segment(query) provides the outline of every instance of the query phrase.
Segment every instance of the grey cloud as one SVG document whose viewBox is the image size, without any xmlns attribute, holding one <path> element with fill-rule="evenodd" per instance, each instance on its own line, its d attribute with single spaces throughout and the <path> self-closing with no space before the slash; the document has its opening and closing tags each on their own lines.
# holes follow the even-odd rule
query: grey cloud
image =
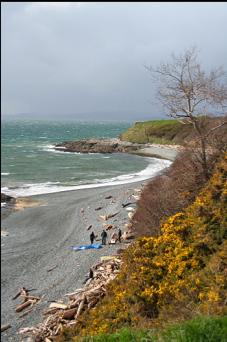
<svg viewBox="0 0 227 342">
<path fill-rule="evenodd" d="M 227 48 L 226 44 L 227 28 L 226 16 L 227 6 L 223 3 L 85 3 L 67 3 L 66 5 L 30 3 L 10 3 L 4 2 L 2 7 L 2 114 L 33 113 L 37 116 L 62 117 L 66 115 L 76 118 L 103 118 L 142 119 L 162 116 L 163 112 L 159 105 L 155 103 L 154 86 L 143 65 L 154 65 L 167 60 L 172 52 L 178 53 L 193 45 L 197 45 L 200 50 L 200 58 L 203 65 L 207 68 L 223 65 L 227 70 Z"/>
</svg>

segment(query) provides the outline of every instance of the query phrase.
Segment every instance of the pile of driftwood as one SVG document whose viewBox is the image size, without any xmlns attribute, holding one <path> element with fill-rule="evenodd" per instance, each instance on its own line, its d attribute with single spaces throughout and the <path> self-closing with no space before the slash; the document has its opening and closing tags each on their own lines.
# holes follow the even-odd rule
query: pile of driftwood
<svg viewBox="0 0 227 342">
<path fill-rule="evenodd" d="M 41 323 L 37 327 L 25 328 L 20 329 L 19 333 L 33 336 L 33 341 L 39 342 L 43 341 L 47 342 L 54 341 L 56 337 L 62 330 L 65 327 L 76 325 L 78 321 L 78 317 L 86 310 L 88 310 L 96 305 L 101 298 L 106 295 L 106 287 L 109 282 L 115 278 L 119 271 L 121 264 L 121 259 L 118 257 L 109 257 L 92 267 L 90 271 L 90 277 L 87 278 L 84 288 L 81 288 L 72 293 L 68 293 L 65 295 L 68 299 L 67 305 L 60 301 L 51 303 L 48 309 L 43 314 L 48 317 Z"/>
</svg>

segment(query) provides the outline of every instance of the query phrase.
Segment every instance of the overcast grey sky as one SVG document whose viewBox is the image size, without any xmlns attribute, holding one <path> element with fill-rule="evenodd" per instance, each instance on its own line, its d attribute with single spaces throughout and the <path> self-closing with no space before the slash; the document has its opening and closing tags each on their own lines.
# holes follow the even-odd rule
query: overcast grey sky
<svg viewBox="0 0 227 342">
<path fill-rule="evenodd" d="M 141 120 L 162 117 L 164 112 L 155 101 L 154 85 L 143 65 L 157 65 L 162 61 L 167 61 L 172 52 L 179 53 L 196 44 L 200 52 L 200 61 L 207 69 L 221 65 L 227 70 L 227 3 L 192 3 L 118 2 L 95 3 L 83 2 L 50 3 L 46 2 L 24 2 L 18 3 L 2 2 L 2 117 L 23 113 L 31 113 L 34 117 L 59 118 L 69 117 L 77 119 L 122 119 Z"/>
</svg>

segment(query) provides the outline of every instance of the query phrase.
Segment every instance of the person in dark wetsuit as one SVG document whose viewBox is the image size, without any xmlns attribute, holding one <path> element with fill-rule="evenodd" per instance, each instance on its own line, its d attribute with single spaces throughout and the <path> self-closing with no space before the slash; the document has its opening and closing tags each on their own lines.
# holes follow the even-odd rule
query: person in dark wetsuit
<svg viewBox="0 0 227 342">
<path fill-rule="evenodd" d="M 107 235 L 107 233 L 104 229 L 101 234 L 102 241 L 102 245 L 106 245 Z"/>
<path fill-rule="evenodd" d="M 121 240 L 122 232 L 120 228 L 118 230 L 118 239 L 121 244 Z"/>
<path fill-rule="evenodd" d="M 90 235 L 90 240 L 92 245 L 93 244 L 95 237 L 95 235 L 93 231 Z"/>
</svg>

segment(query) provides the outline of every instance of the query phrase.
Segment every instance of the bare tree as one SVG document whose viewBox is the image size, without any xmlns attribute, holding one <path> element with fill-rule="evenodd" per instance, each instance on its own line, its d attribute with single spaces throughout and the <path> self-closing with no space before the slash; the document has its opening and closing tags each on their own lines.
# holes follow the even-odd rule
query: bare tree
<svg viewBox="0 0 227 342">
<path fill-rule="evenodd" d="M 205 178 L 208 178 L 207 155 L 206 145 L 207 135 L 203 130 L 202 125 L 200 125 L 201 117 L 207 117 L 211 111 L 216 114 L 226 114 L 225 112 L 227 97 L 227 89 L 224 78 L 225 73 L 221 67 L 208 73 L 202 70 L 197 58 L 197 52 L 196 48 L 191 48 L 182 55 L 177 57 L 173 54 L 171 63 L 162 63 L 156 68 L 144 66 L 153 76 L 158 83 L 158 90 L 157 95 L 159 100 L 167 111 L 167 115 L 180 120 L 184 119 L 192 123 L 197 133 L 201 152 L 201 161 Z M 223 121 L 220 126 L 227 124 Z"/>
</svg>

